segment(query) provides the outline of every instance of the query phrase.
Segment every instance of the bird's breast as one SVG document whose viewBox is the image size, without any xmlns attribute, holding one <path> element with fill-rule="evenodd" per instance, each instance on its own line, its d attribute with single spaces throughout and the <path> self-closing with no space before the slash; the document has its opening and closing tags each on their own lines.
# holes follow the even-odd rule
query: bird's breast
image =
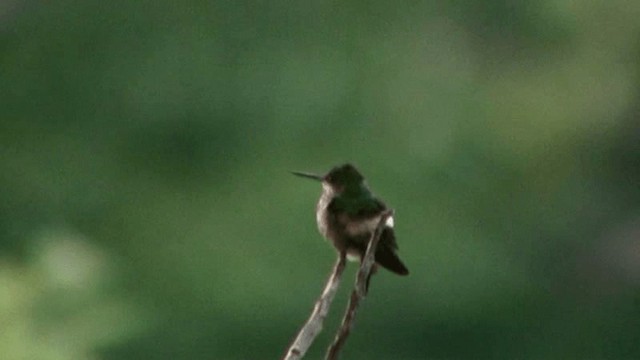
<svg viewBox="0 0 640 360">
<path fill-rule="evenodd" d="M 321 234 L 326 238 L 330 237 L 329 236 L 328 221 L 329 223 L 328 215 L 328 211 L 327 209 L 331 200 L 330 195 L 323 193 L 320 198 L 317 205 L 316 218 L 318 229 Z"/>
</svg>

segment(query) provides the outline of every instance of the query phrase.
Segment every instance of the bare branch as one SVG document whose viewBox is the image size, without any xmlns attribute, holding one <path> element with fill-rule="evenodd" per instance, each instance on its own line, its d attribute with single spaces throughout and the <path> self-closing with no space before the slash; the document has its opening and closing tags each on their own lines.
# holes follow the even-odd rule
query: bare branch
<svg viewBox="0 0 640 360">
<path fill-rule="evenodd" d="M 369 279 L 372 274 L 373 267 L 375 262 L 375 254 L 383 229 L 388 218 L 393 215 L 393 210 L 389 209 L 382 214 L 365 252 L 357 276 L 354 289 L 351 295 L 349 303 L 341 324 L 333 343 L 328 349 L 326 357 L 327 360 L 333 360 L 337 359 L 341 350 L 349 335 L 354 322 L 356 312 L 361 301 L 367 295 Z"/>
<path fill-rule="evenodd" d="M 311 345 L 315 338 L 321 331 L 323 326 L 323 322 L 327 315 L 334 297 L 337 291 L 346 262 L 345 253 L 340 253 L 329 278 L 322 293 L 316 302 L 315 306 L 308 320 L 298 333 L 295 339 L 288 348 L 283 360 L 294 360 L 301 359 Z"/>
</svg>

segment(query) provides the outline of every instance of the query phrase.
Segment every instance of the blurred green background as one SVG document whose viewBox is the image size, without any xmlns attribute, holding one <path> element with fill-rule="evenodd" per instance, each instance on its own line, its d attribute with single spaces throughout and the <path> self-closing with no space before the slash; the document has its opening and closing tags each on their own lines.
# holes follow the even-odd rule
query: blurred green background
<svg viewBox="0 0 640 360">
<path fill-rule="evenodd" d="M 395 209 L 400 254 L 412 272 L 406 279 L 384 271 L 377 275 L 343 354 L 345 359 L 640 359 L 640 2 L 615 0 L 483 1 L 460 0 L 415 2 L 363 1 L 199 1 L 3 0 L 0 4 L 0 355 L 1 359 L 277 359 L 307 317 L 334 262 L 335 252 L 317 233 L 313 210 L 321 187 L 289 175 L 289 169 L 322 172 L 339 163 L 353 161 L 368 178 L 373 190 Z M 350 265 L 324 331 L 309 352 L 308 359 L 321 359 L 342 315 L 356 268 Z"/>
</svg>

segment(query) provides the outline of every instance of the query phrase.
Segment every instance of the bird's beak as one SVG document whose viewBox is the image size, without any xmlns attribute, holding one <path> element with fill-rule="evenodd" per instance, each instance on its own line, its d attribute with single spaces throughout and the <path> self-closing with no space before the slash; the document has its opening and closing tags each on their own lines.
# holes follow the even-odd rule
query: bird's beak
<svg viewBox="0 0 640 360">
<path fill-rule="evenodd" d="M 291 173 L 298 176 L 306 178 L 313 179 L 320 181 L 323 181 L 324 176 L 309 173 L 292 171 Z"/>
</svg>

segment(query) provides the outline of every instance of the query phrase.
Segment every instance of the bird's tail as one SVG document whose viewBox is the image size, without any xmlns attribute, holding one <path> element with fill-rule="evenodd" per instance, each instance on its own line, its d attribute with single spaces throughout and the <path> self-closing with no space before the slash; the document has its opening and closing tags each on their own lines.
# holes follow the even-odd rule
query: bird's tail
<svg viewBox="0 0 640 360">
<path fill-rule="evenodd" d="M 376 262 L 386 269 L 396 274 L 405 276 L 409 274 L 409 270 L 407 268 L 399 258 L 394 249 L 390 248 L 387 244 L 380 243 L 376 251 L 375 258 Z"/>
</svg>

